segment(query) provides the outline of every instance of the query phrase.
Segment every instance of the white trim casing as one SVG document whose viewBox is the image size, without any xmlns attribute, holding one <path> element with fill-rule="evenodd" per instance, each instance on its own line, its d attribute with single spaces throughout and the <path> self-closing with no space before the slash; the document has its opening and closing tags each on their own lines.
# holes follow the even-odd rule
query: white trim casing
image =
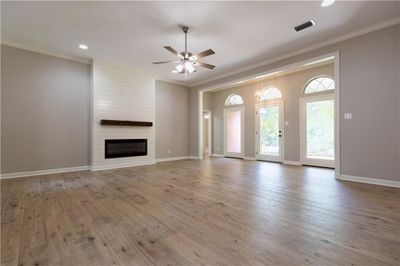
<svg viewBox="0 0 400 266">
<path fill-rule="evenodd" d="M 203 94 L 202 90 L 197 92 L 198 96 L 198 111 L 199 109 L 198 116 L 198 155 L 199 159 L 203 159 L 203 151 L 202 153 L 203 145 L 203 111 L 202 113 L 203 107 Z"/>
<path fill-rule="evenodd" d="M 13 178 L 26 177 L 44 175 L 61 173 L 72 172 L 89 170 L 91 166 L 79 166 L 77 167 L 72 167 L 62 168 L 52 169 L 42 170 L 28 171 L 11 173 L 1 174 L 1 179 L 8 179 Z"/>
<path fill-rule="evenodd" d="M 400 188 L 400 181 L 388 180 L 379 179 L 363 177 L 358 176 L 346 175 L 341 175 L 336 177 L 338 180 L 355 182 L 369 184 L 384 186 L 391 187 Z"/>
<path fill-rule="evenodd" d="M 341 135 L 341 130 L 340 132 L 341 124 L 341 120 L 340 97 L 340 91 L 341 93 L 340 86 L 340 73 L 339 69 L 340 61 L 340 52 L 338 51 L 334 53 L 333 52 L 334 58 L 334 73 L 335 89 L 334 93 L 335 97 L 335 111 L 334 115 L 335 131 L 335 140 L 334 138 L 335 146 L 335 175 L 338 176 L 341 174 L 341 141 L 340 143 Z"/>
</svg>

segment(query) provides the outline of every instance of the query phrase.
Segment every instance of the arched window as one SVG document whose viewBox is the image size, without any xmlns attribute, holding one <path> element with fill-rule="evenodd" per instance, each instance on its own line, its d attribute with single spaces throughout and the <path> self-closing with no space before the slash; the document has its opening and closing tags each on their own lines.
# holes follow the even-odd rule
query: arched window
<svg viewBox="0 0 400 266">
<path fill-rule="evenodd" d="M 304 94 L 308 94 L 312 93 L 321 92 L 325 91 L 334 90 L 334 80 L 331 78 L 327 76 L 320 76 L 312 79 L 307 83 L 304 90 Z"/>
<path fill-rule="evenodd" d="M 232 94 L 228 96 L 225 102 L 225 106 L 228 106 L 239 105 L 243 104 L 243 100 L 241 96 L 234 94 Z"/>
<path fill-rule="evenodd" d="M 280 90 L 274 87 L 270 87 L 272 88 L 265 88 L 258 91 L 257 96 L 259 101 L 264 101 L 276 99 L 282 98 L 282 94 L 281 94 Z"/>
</svg>

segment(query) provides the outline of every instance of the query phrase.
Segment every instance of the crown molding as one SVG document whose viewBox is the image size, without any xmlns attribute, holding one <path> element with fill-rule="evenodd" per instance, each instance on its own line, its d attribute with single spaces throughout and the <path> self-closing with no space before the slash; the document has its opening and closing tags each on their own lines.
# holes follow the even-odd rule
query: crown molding
<svg viewBox="0 0 400 266">
<path fill-rule="evenodd" d="M 357 37 L 379 30 L 395 25 L 400 23 L 400 17 L 396 17 L 382 22 L 341 36 L 325 41 L 316 44 L 303 49 L 298 50 L 295 52 L 290 53 L 280 56 L 264 61 L 247 66 L 234 71 L 229 71 L 226 73 L 207 79 L 187 85 L 191 88 L 210 82 L 244 72 L 259 67 L 267 65 L 299 55 L 319 49 L 327 46 L 348 40 Z"/>
<path fill-rule="evenodd" d="M 60 58 L 78 62 L 87 64 L 91 64 L 92 60 L 90 58 L 86 58 L 77 56 L 68 55 L 60 53 L 49 51 L 48 50 L 35 47 L 27 45 L 17 43 L 8 41 L 1 41 L 1 45 L 3 45 L 21 49 L 42 54 L 43 54 Z"/>
</svg>

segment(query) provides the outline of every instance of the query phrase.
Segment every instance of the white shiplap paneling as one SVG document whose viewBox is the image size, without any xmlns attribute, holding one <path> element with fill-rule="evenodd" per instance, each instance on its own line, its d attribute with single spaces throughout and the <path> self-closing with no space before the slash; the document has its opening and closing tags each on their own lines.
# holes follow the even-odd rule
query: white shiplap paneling
<svg viewBox="0 0 400 266">
<path fill-rule="evenodd" d="M 155 162 L 155 91 L 154 78 L 148 75 L 139 74 L 131 70 L 119 68 L 95 61 L 93 64 L 93 110 L 92 133 L 93 137 L 92 148 L 92 169 L 103 169 L 116 167 L 120 165 L 128 166 L 133 165 L 147 164 Z M 144 138 L 148 139 L 148 156 L 108 159 L 104 159 L 104 139 L 124 139 L 126 138 Z M 128 120 L 135 121 L 148 121 L 153 122 L 153 127 L 132 127 L 110 126 L 100 126 L 100 119 Z"/>
</svg>

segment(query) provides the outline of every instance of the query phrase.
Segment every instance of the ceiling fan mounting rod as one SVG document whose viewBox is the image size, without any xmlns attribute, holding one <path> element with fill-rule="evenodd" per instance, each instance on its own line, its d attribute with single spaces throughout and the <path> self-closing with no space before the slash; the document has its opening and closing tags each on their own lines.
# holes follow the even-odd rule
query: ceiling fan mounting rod
<svg viewBox="0 0 400 266">
<path fill-rule="evenodd" d="M 182 29 L 185 34 L 185 59 L 188 59 L 187 44 L 187 35 L 189 28 L 188 26 L 183 26 Z"/>
</svg>

